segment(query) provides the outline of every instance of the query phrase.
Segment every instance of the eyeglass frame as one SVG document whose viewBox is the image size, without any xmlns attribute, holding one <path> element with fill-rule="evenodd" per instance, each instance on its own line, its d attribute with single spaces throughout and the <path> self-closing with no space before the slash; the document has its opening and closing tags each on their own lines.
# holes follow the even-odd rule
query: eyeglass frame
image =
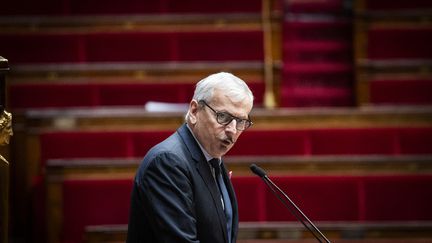
<svg viewBox="0 0 432 243">
<path fill-rule="evenodd" d="M 218 123 L 218 124 L 226 126 L 232 122 L 234 120 L 236 120 L 236 129 L 239 131 L 244 131 L 246 130 L 253 125 L 253 123 L 248 114 L 248 119 L 245 119 L 234 116 L 231 114 L 227 112 L 218 111 L 213 108 L 209 105 L 208 105 L 206 101 L 202 100 L 199 100 L 198 103 L 202 103 L 209 108 L 210 108 L 210 110 L 214 112 L 216 116 L 216 120 Z M 223 114 L 229 116 L 230 118 L 229 122 L 223 123 L 219 121 L 220 114 Z M 244 122 L 244 129 L 240 129 L 238 128 L 239 124 L 243 124 L 240 122 Z"/>
</svg>

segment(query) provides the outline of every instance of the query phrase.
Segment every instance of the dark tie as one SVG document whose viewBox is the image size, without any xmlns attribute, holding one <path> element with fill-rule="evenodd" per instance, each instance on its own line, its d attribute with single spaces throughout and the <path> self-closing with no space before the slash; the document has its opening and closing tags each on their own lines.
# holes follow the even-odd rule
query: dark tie
<svg viewBox="0 0 432 243">
<path fill-rule="evenodd" d="M 221 175 L 221 171 L 220 160 L 215 158 L 209 161 L 214 170 L 216 183 L 219 189 L 220 194 L 222 199 L 222 204 L 224 208 L 225 214 L 227 220 L 227 224 L 228 236 L 229 242 L 231 242 L 231 238 L 232 222 L 232 207 L 230 199 L 225 185 L 223 181 L 223 179 Z"/>
<path fill-rule="evenodd" d="M 221 170 L 220 166 L 220 162 L 219 159 L 214 158 L 209 161 L 214 170 L 215 174 L 215 178 L 219 178 L 218 177 L 220 174 Z"/>
</svg>

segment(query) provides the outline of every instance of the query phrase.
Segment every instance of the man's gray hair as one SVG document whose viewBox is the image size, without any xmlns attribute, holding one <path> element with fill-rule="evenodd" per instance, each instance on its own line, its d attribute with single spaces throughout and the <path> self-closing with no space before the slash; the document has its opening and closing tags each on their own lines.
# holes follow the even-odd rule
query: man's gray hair
<svg viewBox="0 0 432 243">
<path fill-rule="evenodd" d="M 220 73 L 213 74 L 203 79 L 197 83 L 193 98 L 198 101 L 203 100 L 209 102 L 213 95 L 215 88 L 220 90 L 234 101 L 237 102 L 242 100 L 246 98 L 253 102 L 254 97 L 251 91 L 245 82 L 241 79 L 237 77 L 230 73 L 224 72 L 218 72 Z"/>
<path fill-rule="evenodd" d="M 210 102 L 213 95 L 215 89 L 219 89 L 231 99 L 235 102 L 238 102 L 248 98 L 252 104 L 254 99 L 253 95 L 247 84 L 241 79 L 230 73 L 224 72 L 220 72 L 211 75 L 201 80 L 196 84 L 196 88 L 193 97 L 194 100 L 198 101 L 203 100 L 207 102 Z M 186 121 L 188 118 L 189 112 L 186 115 Z"/>
</svg>

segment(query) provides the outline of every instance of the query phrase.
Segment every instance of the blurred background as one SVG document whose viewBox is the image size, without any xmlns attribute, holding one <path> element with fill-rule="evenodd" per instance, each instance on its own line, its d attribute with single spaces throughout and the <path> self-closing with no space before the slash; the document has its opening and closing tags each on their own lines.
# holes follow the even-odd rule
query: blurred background
<svg viewBox="0 0 432 243">
<path fill-rule="evenodd" d="M 9 69 L 6 75 L 6 110 L 12 112 L 14 135 L 9 146 L 1 147 L 1 154 L 9 160 L 9 212 L 1 217 L 4 242 L 124 242 L 128 219 L 130 193 L 135 170 L 148 149 L 168 136 L 181 125 L 196 82 L 212 73 L 222 71 L 231 72 L 246 81 L 255 94 L 255 107 L 251 115 L 255 125 L 247 131 L 225 158 L 225 164 L 233 172 L 232 181 L 238 197 L 240 220 L 239 243 L 316 242 L 313 237 L 268 190 L 263 182 L 249 171 L 249 165 L 255 163 L 262 167 L 332 242 L 432 242 L 432 1 L 426 0 L 181 0 L 103 0 L 50 0 L 32 1 L 2 1 L 0 5 L 0 53 Z"/>
</svg>

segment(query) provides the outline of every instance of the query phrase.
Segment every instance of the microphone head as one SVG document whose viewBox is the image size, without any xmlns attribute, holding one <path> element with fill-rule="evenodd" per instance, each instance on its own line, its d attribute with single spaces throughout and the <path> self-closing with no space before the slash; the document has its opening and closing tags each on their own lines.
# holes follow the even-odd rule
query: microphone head
<svg viewBox="0 0 432 243">
<path fill-rule="evenodd" d="M 261 168 L 256 165 L 257 164 L 252 164 L 250 167 L 250 168 L 252 172 L 260 177 L 264 177 L 266 176 L 266 172 Z"/>
</svg>

